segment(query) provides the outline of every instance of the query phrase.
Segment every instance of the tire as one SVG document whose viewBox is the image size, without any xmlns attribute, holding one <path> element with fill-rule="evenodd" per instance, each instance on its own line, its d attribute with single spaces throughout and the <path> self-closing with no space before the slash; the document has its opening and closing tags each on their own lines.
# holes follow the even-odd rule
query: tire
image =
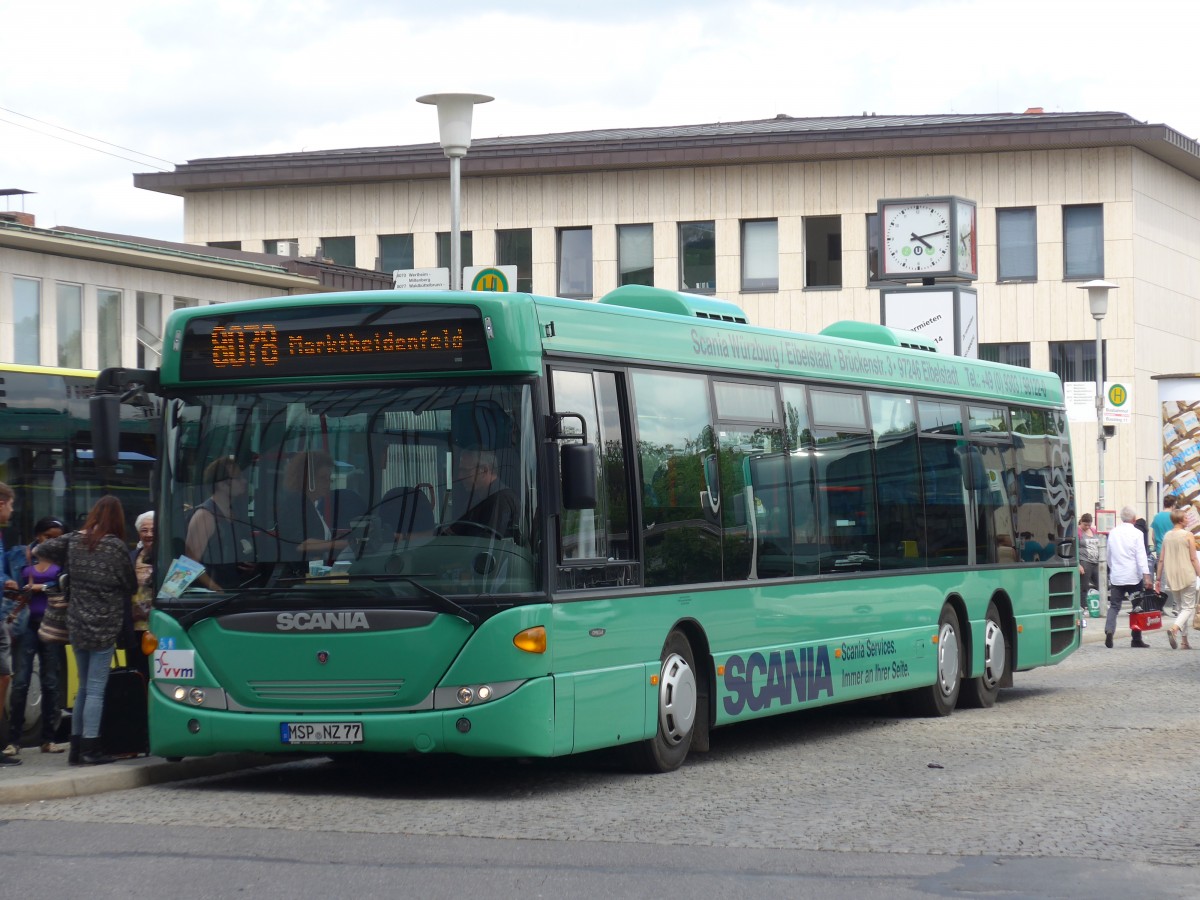
<svg viewBox="0 0 1200 900">
<path fill-rule="evenodd" d="M 938 622 L 937 659 L 937 672 L 934 684 L 907 692 L 903 696 L 904 704 L 909 714 L 918 717 L 942 717 L 950 715 L 957 703 L 962 685 L 962 659 L 959 620 L 953 608 L 947 603 L 943 608 Z"/>
<path fill-rule="evenodd" d="M 657 696 L 657 726 L 655 736 L 629 748 L 630 764 L 635 771 L 654 773 L 664 773 L 676 770 L 685 760 L 691 747 L 698 710 L 698 685 L 693 653 L 690 643 L 683 633 L 677 630 L 669 634 L 663 648 Z"/>
<path fill-rule="evenodd" d="M 971 708 L 989 708 L 993 706 L 1011 663 L 1011 653 L 1006 636 L 1001 625 L 999 613 L 994 604 L 990 603 L 986 614 L 985 633 L 981 649 L 984 663 L 984 671 L 981 676 L 969 680 L 964 686 L 959 699 L 959 706 Z"/>
</svg>

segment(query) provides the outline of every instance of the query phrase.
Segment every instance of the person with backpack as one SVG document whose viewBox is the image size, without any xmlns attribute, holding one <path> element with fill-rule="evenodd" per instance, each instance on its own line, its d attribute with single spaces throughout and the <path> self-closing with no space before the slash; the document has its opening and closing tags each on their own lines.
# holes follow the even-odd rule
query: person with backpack
<svg viewBox="0 0 1200 900">
<path fill-rule="evenodd" d="M 109 671 L 130 599 L 138 584 L 125 539 L 125 515 L 120 501 L 112 495 L 104 495 L 92 507 L 80 531 L 43 542 L 35 550 L 35 556 L 58 564 L 67 570 L 69 595 L 68 632 L 79 678 L 72 721 L 69 764 L 95 765 L 112 762 L 113 758 L 104 753 L 100 744 L 100 726 Z"/>
</svg>

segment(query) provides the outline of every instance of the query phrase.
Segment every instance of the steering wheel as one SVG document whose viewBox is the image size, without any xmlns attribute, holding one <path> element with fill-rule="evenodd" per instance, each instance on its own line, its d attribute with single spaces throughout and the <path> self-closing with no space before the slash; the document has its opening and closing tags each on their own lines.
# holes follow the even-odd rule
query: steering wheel
<svg viewBox="0 0 1200 900">
<path fill-rule="evenodd" d="M 458 529 L 464 527 L 476 529 L 477 531 L 486 536 L 491 536 L 500 542 L 504 539 L 502 534 L 496 529 L 491 526 L 484 523 L 463 519 L 442 527 L 441 533 L 445 534 L 454 535 L 459 533 Z"/>
</svg>

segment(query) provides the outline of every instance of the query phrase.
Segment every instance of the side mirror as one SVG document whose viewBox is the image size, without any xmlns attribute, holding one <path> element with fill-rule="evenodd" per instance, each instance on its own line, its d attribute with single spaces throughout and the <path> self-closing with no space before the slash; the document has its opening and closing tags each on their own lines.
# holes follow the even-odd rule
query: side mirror
<svg viewBox="0 0 1200 900">
<path fill-rule="evenodd" d="M 1076 543 L 1074 539 L 1063 539 L 1058 542 L 1058 554 L 1064 561 L 1069 563 L 1075 560 L 1076 552 Z"/>
<path fill-rule="evenodd" d="M 121 395 L 114 393 L 98 393 L 89 398 L 89 403 L 94 461 L 97 466 L 113 466 L 118 462 L 120 449 L 120 413 Z"/>
<path fill-rule="evenodd" d="M 594 445 L 588 443 L 563 445 L 560 449 L 560 468 L 562 501 L 564 509 L 575 510 L 594 509 L 597 503 L 596 452 Z"/>
</svg>

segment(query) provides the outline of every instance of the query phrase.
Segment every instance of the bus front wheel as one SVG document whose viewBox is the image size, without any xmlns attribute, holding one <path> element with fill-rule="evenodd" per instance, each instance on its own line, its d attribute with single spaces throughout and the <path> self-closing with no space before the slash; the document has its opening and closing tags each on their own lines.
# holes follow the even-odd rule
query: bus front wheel
<svg viewBox="0 0 1200 900">
<path fill-rule="evenodd" d="M 655 736 L 631 747 L 631 763 L 638 771 L 661 773 L 673 771 L 683 763 L 691 747 L 698 706 L 698 687 L 693 652 L 687 637 L 681 631 L 672 631 L 665 642 L 662 653 L 657 694 L 657 724 Z"/>
<path fill-rule="evenodd" d="M 994 705 L 1001 684 L 1005 678 L 1010 661 L 1009 647 L 1000 620 L 999 612 L 994 604 L 990 603 L 986 615 L 985 629 L 982 649 L 984 667 L 982 676 L 970 680 L 964 688 L 960 701 L 963 706 L 976 708 L 989 708 Z"/>
<path fill-rule="evenodd" d="M 933 685 L 908 692 L 904 695 L 905 705 L 910 714 L 922 717 L 939 717 L 948 716 L 956 705 L 962 685 L 961 671 L 962 667 L 961 643 L 958 618 L 953 608 L 947 603 L 943 608 L 939 618 L 936 647 L 937 663 L 936 679 Z"/>
</svg>

